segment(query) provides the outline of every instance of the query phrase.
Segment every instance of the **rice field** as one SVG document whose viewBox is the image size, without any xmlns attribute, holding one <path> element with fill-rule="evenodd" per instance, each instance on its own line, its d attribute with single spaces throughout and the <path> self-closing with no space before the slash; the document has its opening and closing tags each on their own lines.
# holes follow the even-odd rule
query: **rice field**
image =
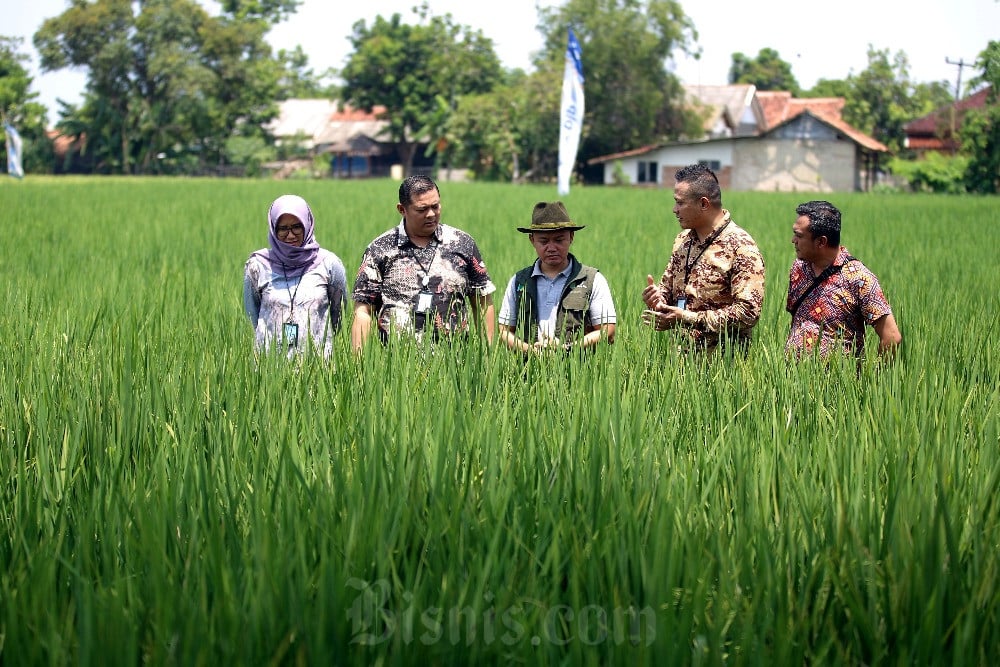
<svg viewBox="0 0 1000 667">
<path fill-rule="evenodd" d="M 789 321 L 784 309 L 795 206 L 813 194 L 724 193 L 724 204 L 760 244 L 767 266 L 767 292 L 751 355 L 704 364 L 677 356 L 671 338 L 640 325 L 644 276 L 662 272 L 676 230 L 670 191 L 577 187 L 564 201 L 580 230 L 572 251 L 607 275 L 618 309 L 618 341 L 586 362 L 557 358 L 530 361 L 478 342 L 433 350 L 372 345 L 356 359 L 343 330 L 331 360 L 256 358 L 241 301 L 242 267 L 250 252 L 266 245 L 266 206 L 281 193 L 301 194 L 314 208 L 317 240 L 343 259 L 351 283 L 367 241 L 396 223 L 396 182 L 29 178 L 0 181 L 5 236 L 0 261 L 0 663 L 57 665 L 508 664 L 991 664 L 1000 658 L 1000 268 L 1000 201 L 977 197 L 828 195 L 844 212 L 844 244 L 878 274 L 905 337 L 900 356 L 890 366 L 874 363 L 874 335 L 859 377 L 852 365 L 787 364 L 781 352 Z M 517 226 L 527 224 L 535 201 L 557 199 L 553 187 L 442 183 L 443 219 L 475 236 L 498 289 L 535 255 Z"/>
</svg>

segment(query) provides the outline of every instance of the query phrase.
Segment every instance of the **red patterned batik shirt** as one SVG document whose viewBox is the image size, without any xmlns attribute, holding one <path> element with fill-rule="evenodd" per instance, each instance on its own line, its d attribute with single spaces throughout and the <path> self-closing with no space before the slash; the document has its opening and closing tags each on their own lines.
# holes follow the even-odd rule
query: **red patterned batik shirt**
<svg viewBox="0 0 1000 667">
<path fill-rule="evenodd" d="M 798 357 L 817 353 L 822 357 L 828 356 L 831 351 L 838 350 L 848 355 L 862 356 L 864 349 L 865 324 L 871 324 L 892 312 L 876 276 L 859 260 L 851 258 L 846 248 L 842 246 L 834 263 L 842 267 L 840 271 L 829 276 L 803 300 L 796 313 L 792 313 L 791 327 L 785 346 L 786 353 Z M 808 289 L 816 277 L 807 261 L 798 260 L 791 266 L 786 310 L 790 312 L 796 302 Z"/>
</svg>

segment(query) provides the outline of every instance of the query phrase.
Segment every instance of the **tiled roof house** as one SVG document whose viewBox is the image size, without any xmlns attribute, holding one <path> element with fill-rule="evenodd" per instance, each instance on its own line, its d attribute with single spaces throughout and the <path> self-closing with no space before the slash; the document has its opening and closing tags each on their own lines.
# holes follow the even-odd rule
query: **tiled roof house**
<svg viewBox="0 0 1000 667">
<path fill-rule="evenodd" d="M 933 112 L 903 125 L 906 136 L 904 146 L 920 155 L 929 152 L 954 153 L 959 147 L 957 129 L 961 127 L 966 113 L 970 110 L 984 108 L 988 102 L 992 89 L 988 86 L 955 103 L 938 109 Z"/>
<path fill-rule="evenodd" d="M 875 183 L 880 157 L 889 151 L 886 146 L 843 121 L 841 113 L 845 101 L 841 98 L 798 99 L 783 91 L 758 91 L 753 85 L 742 84 L 731 86 L 686 86 L 687 103 L 704 114 L 704 136 L 694 139 L 653 145 L 591 159 L 589 164 L 604 164 L 604 182 L 611 185 L 623 173 L 630 183 L 672 188 L 674 171 L 684 165 L 703 162 L 715 170 L 724 188 L 736 190 L 801 191 L 825 192 L 867 190 Z"/>
</svg>

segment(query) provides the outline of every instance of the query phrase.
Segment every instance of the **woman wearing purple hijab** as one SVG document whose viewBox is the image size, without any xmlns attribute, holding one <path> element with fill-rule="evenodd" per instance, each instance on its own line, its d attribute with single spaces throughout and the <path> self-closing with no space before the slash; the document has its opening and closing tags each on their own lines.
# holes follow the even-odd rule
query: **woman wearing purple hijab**
<svg viewBox="0 0 1000 667">
<path fill-rule="evenodd" d="M 335 254 L 320 247 L 314 236 L 314 219 L 307 202 L 297 195 L 282 195 L 271 204 L 268 215 L 269 247 L 253 252 L 245 264 L 244 285 L 244 305 L 246 313 L 255 330 L 255 349 L 259 351 L 276 349 L 290 357 L 304 350 L 307 340 L 311 340 L 316 351 L 327 358 L 332 354 L 332 335 L 339 330 L 346 299 L 346 278 L 344 266 Z"/>
</svg>

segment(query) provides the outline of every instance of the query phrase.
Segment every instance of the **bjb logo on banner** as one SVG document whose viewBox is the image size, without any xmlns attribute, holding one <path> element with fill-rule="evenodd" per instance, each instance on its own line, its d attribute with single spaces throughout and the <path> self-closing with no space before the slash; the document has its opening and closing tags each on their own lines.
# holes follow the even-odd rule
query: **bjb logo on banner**
<svg viewBox="0 0 1000 667">
<path fill-rule="evenodd" d="M 18 178 L 23 178 L 24 174 L 22 166 L 21 154 L 22 146 L 22 141 L 20 136 L 14 127 L 7 123 L 4 123 L 6 137 L 7 169 L 9 174 Z"/>
<path fill-rule="evenodd" d="M 568 194 L 571 177 L 578 149 L 585 107 L 584 101 L 582 57 L 580 45 L 571 27 L 568 34 L 568 43 L 565 58 L 564 76 L 561 101 L 559 149 L 557 183 L 557 188 L 560 195 Z"/>
</svg>

